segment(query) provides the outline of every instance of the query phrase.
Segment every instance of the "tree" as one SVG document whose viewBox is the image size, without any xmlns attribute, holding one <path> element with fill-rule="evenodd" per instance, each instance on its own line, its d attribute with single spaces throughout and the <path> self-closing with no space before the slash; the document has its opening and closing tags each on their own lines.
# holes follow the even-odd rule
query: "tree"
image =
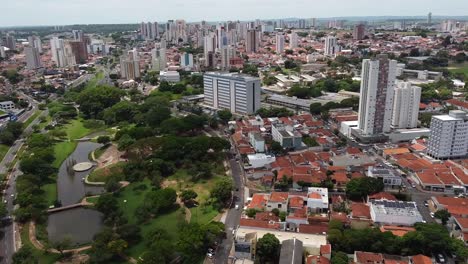
<svg viewBox="0 0 468 264">
<path fill-rule="evenodd" d="M 120 89 L 112 86 L 95 86 L 97 87 L 88 88 L 82 91 L 78 96 L 76 101 L 80 105 L 80 109 L 86 117 L 90 117 L 95 118 L 103 112 L 107 108 L 111 107 L 119 102 L 123 93 Z"/>
<path fill-rule="evenodd" d="M 275 154 L 276 155 L 283 153 L 284 149 L 283 148 L 279 142 L 273 141 L 270 147 L 271 152 Z"/>
<path fill-rule="evenodd" d="M 358 200 L 365 199 L 368 195 L 376 193 L 383 191 L 384 187 L 383 181 L 381 179 L 377 179 L 369 177 L 365 177 L 359 178 L 352 179 L 347 183 L 346 188 L 346 193 L 349 198 L 353 200 Z"/>
<path fill-rule="evenodd" d="M 135 143 L 135 139 L 134 139 L 127 134 L 125 134 L 119 139 L 118 144 L 118 150 L 122 151 L 128 149 L 131 145 Z"/>
<path fill-rule="evenodd" d="M 341 251 L 337 251 L 339 252 L 332 252 L 331 263 L 332 264 L 348 264 L 349 262 L 349 260 L 347 254 Z"/>
<path fill-rule="evenodd" d="M 100 136 L 97 138 L 97 142 L 101 144 L 106 145 L 109 143 L 110 143 L 111 140 L 109 136 Z"/>
<path fill-rule="evenodd" d="M 39 263 L 38 259 L 34 256 L 32 248 L 29 245 L 25 244 L 13 255 L 12 260 L 13 264 L 35 264 Z"/>
<path fill-rule="evenodd" d="M 321 109 L 322 105 L 321 103 L 314 103 L 310 104 L 310 112 L 311 114 L 315 114 L 316 115 L 321 113 Z"/>
<path fill-rule="evenodd" d="M 8 212 L 6 207 L 4 203 L 1 203 L 0 206 L 0 219 L 6 216 L 7 216 Z"/>
<path fill-rule="evenodd" d="M 246 215 L 251 218 L 254 218 L 256 214 L 258 211 L 254 208 L 250 208 L 246 210 Z"/>
<path fill-rule="evenodd" d="M 257 245 L 257 256 L 259 257 L 260 263 L 265 263 L 269 261 L 276 262 L 279 256 L 280 248 L 280 243 L 278 239 L 273 235 L 274 234 L 268 233 L 258 240 Z"/>
<path fill-rule="evenodd" d="M 188 190 L 183 190 L 180 196 L 182 201 L 185 203 L 189 201 L 191 201 L 197 198 L 198 194 L 194 191 L 190 189 L 186 189 Z"/>
<path fill-rule="evenodd" d="M 217 112 L 219 118 L 220 118 L 226 125 L 228 121 L 232 118 L 232 114 L 229 110 L 225 109 L 221 110 Z"/>
<path fill-rule="evenodd" d="M 448 220 L 450 219 L 451 215 L 448 211 L 447 209 L 441 209 L 443 210 L 439 210 L 434 213 L 434 217 L 439 219 L 441 220 L 443 225 L 446 225 Z"/>
<path fill-rule="evenodd" d="M 67 236 L 62 239 L 52 243 L 52 248 L 57 249 L 55 250 L 59 251 L 60 255 L 64 256 L 64 250 L 65 250 L 71 246 L 72 242 L 70 237 Z"/>
<path fill-rule="evenodd" d="M 211 197 L 215 199 L 222 205 L 226 205 L 228 201 L 230 201 L 232 195 L 232 191 L 234 187 L 231 179 L 223 178 L 219 183 L 215 185 L 211 191 Z"/>
</svg>

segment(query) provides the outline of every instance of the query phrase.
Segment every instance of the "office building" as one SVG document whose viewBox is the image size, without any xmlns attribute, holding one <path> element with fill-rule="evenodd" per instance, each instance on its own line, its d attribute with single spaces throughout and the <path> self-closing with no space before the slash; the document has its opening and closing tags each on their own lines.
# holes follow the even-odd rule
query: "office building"
<svg viewBox="0 0 468 264">
<path fill-rule="evenodd" d="M 338 51 L 339 53 L 339 47 L 337 43 L 337 38 L 333 36 L 328 36 L 325 38 L 324 55 L 329 56 L 335 56 Z"/>
<path fill-rule="evenodd" d="M 435 158 L 440 159 L 465 158 L 467 157 L 468 149 L 468 117 L 466 112 L 459 110 L 451 110 L 448 115 L 438 115 L 432 116 L 430 128 L 431 130 L 427 146 L 427 154 Z"/>
<path fill-rule="evenodd" d="M 121 77 L 122 78 L 129 80 L 134 80 L 141 77 L 140 76 L 139 57 L 136 49 L 127 52 L 127 54 L 120 57 Z"/>
<path fill-rule="evenodd" d="M 167 42 L 172 43 L 176 40 L 176 27 L 177 29 L 176 24 L 174 21 L 175 20 L 168 20 L 168 21 L 165 26 L 165 38 Z"/>
<path fill-rule="evenodd" d="M 42 53 L 42 46 L 41 39 L 39 37 L 35 36 L 32 36 L 28 37 L 28 42 L 30 46 L 35 48 L 40 52 L 38 53 Z"/>
<path fill-rule="evenodd" d="M 277 124 L 273 124 L 271 130 L 272 135 L 272 139 L 280 144 L 283 148 L 290 149 L 297 148 L 301 147 L 302 143 L 302 136 L 299 132 L 295 131 L 294 131 L 293 127 L 279 123 Z"/>
<path fill-rule="evenodd" d="M 290 45 L 289 43 L 289 45 L 290 49 L 294 49 L 298 47 L 298 38 L 299 38 L 296 32 L 293 31 L 289 36 Z"/>
<path fill-rule="evenodd" d="M 88 58 L 88 54 L 87 47 L 84 41 L 80 40 L 82 41 L 75 40 L 77 41 L 71 41 L 67 42 L 67 45 L 69 45 L 73 54 L 75 58 L 76 63 L 83 64 L 87 62 Z"/>
<path fill-rule="evenodd" d="M 354 26 L 353 37 L 354 40 L 363 40 L 365 36 L 366 32 L 366 28 L 364 23 L 363 25 L 362 23 Z"/>
<path fill-rule="evenodd" d="M 306 28 L 306 20 L 304 19 L 299 19 L 298 22 L 298 28 L 302 29 Z"/>
<path fill-rule="evenodd" d="M 36 48 L 31 46 L 27 46 L 26 48 L 25 46 L 26 64 L 27 64 L 26 67 L 27 69 L 34 70 L 42 67 L 42 63 L 41 65 L 39 50 Z"/>
<path fill-rule="evenodd" d="M 371 136 L 380 134 L 390 132 L 390 128 L 392 116 L 394 90 L 396 75 L 396 68 L 397 62 L 394 60 L 389 60 L 386 55 L 378 55 L 375 59 L 364 59 L 362 65 L 360 97 L 358 123 L 358 133 L 363 136 Z"/>
<path fill-rule="evenodd" d="M 416 86 L 412 86 L 410 82 L 399 82 L 394 90 L 394 99 L 392 119 L 392 127 L 395 128 L 409 129 L 410 128 L 416 128 L 418 124 L 419 107 L 421 95 L 421 87 Z"/>
<path fill-rule="evenodd" d="M 231 66 L 230 61 L 235 55 L 235 49 L 231 46 L 226 46 L 222 48 L 221 48 L 220 52 L 221 56 L 221 64 L 220 66 L 221 70 L 229 70 Z"/>
<path fill-rule="evenodd" d="M 260 99 L 260 93 L 261 89 L 260 84 L 260 79 L 256 77 L 253 77 L 236 73 L 212 73 L 204 73 L 204 96 L 205 94 L 204 103 L 207 105 L 217 109 L 227 109 L 234 113 L 251 115 L 261 108 Z"/>
<path fill-rule="evenodd" d="M 180 75 L 178 71 L 161 71 L 160 74 L 160 81 L 166 81 L 170 83 L 175 83 L 180 82 Z"/>
<path fill-rule="evenodd" d="M 285 39 L 283 34 L 282 33 L 278 33 L 276 36 L 276 52 L 279 54 L 283 53 L 284 49 Z"/>
<path fill-rule="evenodd" d="M 259 44 L 260 40 L 259 31 L 255 29 L 250 29 L 247 31 L 246 46 L 246 52 L 249 53 L 255 53 L 257 52 L 259 48 Z"/>
<path fill-rule="evenodd" d="M 161 47 L 156 47 L 151 51 L 152 57 L 152 66 L 153 70 L 157 71 L 161 71 L 165 70 L 167 64 L 166 49 Z"/>
<path fill-rule="evenodd" d="M 0 102 L 0 109 L 5 111 L 12 110 L 16 109 L 15 103 L 11 101 L 4 101 Z"/>
<path fill-rule="evenodd" d="M 193 57 L 193 55 L 189 53 L 185 52 L 181 54 L 180 59 L 180 67 L 186 70 L 192 70 L 194 66 Z"/>
<path fill-rule="evenodd" d="M 7 35 L 2 38 L 2 44 L 5 48 L 6 47 L 11 50 L 16 50 L 16 41 L 15 37 L 7 34 Z"/>
<path fill-rule="evenodd" d="M 427 20 L 427 24 L 430 25 L 432 24 L 432 14 L 430 11 L 428 14 Z"/>
<path fill-rule="evenodd" d="M 373 221 L 375 223 L 391 225 L 413 226 L 414 224 L 419 222 L 423 222 L 422 216 L 418 210 L 417 206 L 415 202 L 396 201 L 384 200 L 376 200 L 369 203 L 370 209 L 370 214 Z"/>
</svg>

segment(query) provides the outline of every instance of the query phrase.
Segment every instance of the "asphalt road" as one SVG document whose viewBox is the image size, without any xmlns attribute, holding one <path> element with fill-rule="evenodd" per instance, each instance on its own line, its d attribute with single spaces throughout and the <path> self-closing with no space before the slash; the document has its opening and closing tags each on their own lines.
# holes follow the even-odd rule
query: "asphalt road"
<svg viewBox="0 0 468 264">
<path fill-rule="evenodd" d="M 0 243 L 1 247 L 0 254 L 0 264 L 6 264 L 11 263 L 11 259 L 16 250 L 15 249 L 15 223 L 10 222 L 0 228 Z M 16 177 L 22 173 L 17 169 L 19 164 L 16 164 L 7 182 L 7 187 L 2 196 L 2 202 L 5 203 L 10 217 L 12 216 L 14 209 L 14 201 L 16 190 Z M 10 148 L 4 158 L 0 163 L 0 173 L 4 174 L 8 172 L 8 167 L 14 160 L 18 151 L 24 144 L 22 139 L 18 139 Z M 24 122 L 31 116 L 38 111 L 37 107 L 38 103 L 34 101 L 30 98 L 30 102 L 33 106 L 31 110 L 24 113 L 19 119 L 20 121 Z M 25 137 L 32 133 L 32 127 L 40 122 L 39 117 L 47 115 L 48 111 L 46 110 L 32 122 L 30 124 L 23 132 L 23 137 Z"/>
</svg>

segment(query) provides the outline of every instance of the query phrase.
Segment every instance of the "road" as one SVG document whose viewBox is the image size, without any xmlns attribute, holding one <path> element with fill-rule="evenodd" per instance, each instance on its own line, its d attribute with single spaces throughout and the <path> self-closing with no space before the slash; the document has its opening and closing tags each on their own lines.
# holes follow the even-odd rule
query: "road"
<svg viewBox="0 0 468 264">
<path fill-rule="evenodd" d="M 11 263 L 11 258 L 15 251 L 15 245 L 16 241 L 15 236 L 16 223 L 9 223 L 4 226 L 0 227 L 0 245 L 2 245 L 0 252 L 0 264 L 4 264 Z M 14 209 L 14 196 L 16 192 L 16 178 L 21 173 L 17 168 L 19 164 L 16 164 L 7 182 L 7 187 L 2 197 L 2 202 L 6 202 L 6 206 L 10 217 L 12 216 Z M 24 144 L 22 139 L 18 139 L 9 150 L 2 161 L 0 163 L 0 173 L 4 174 L 8 172 L 8 167 L 14 160 L 18 151 Z M 23 122 L 39 110 L 37 107 L 38 103 L 29 97 L 33 108 L 22 115 L 19 120 Z M 49 113 L 46 109 L 43 113 L 30 123 L 30 125 L 23 131 L 23 137 L 26 137 L 32 133 L 32 127 L 40 122 L 40 116 L 44 116 Z"/>
</svg>

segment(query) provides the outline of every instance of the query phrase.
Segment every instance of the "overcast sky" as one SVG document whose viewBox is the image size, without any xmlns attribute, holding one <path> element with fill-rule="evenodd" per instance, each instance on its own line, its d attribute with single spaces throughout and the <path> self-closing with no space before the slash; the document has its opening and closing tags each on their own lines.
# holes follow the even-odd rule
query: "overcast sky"
<svg viewBox="0 0 468 264">
<path fill-rule="evenodd" d="M 141 21 L 157 21 L 162 22 L 171 19 L 183 19 L 190 21 L 251 20 L 257 18 L 265 19 L 291 17 L 301 17 L 308 18 L 315 17 L 354 16 L 402 16 L 425 15 L 430 11 L 435 15 L 468 15 L 468 0 L 163 0 L 26 0 L 1 0 L 0 11 L 0 27 L 20 25 L 51 25 L 109 23 L 135 23 Z"/>
</svg>

